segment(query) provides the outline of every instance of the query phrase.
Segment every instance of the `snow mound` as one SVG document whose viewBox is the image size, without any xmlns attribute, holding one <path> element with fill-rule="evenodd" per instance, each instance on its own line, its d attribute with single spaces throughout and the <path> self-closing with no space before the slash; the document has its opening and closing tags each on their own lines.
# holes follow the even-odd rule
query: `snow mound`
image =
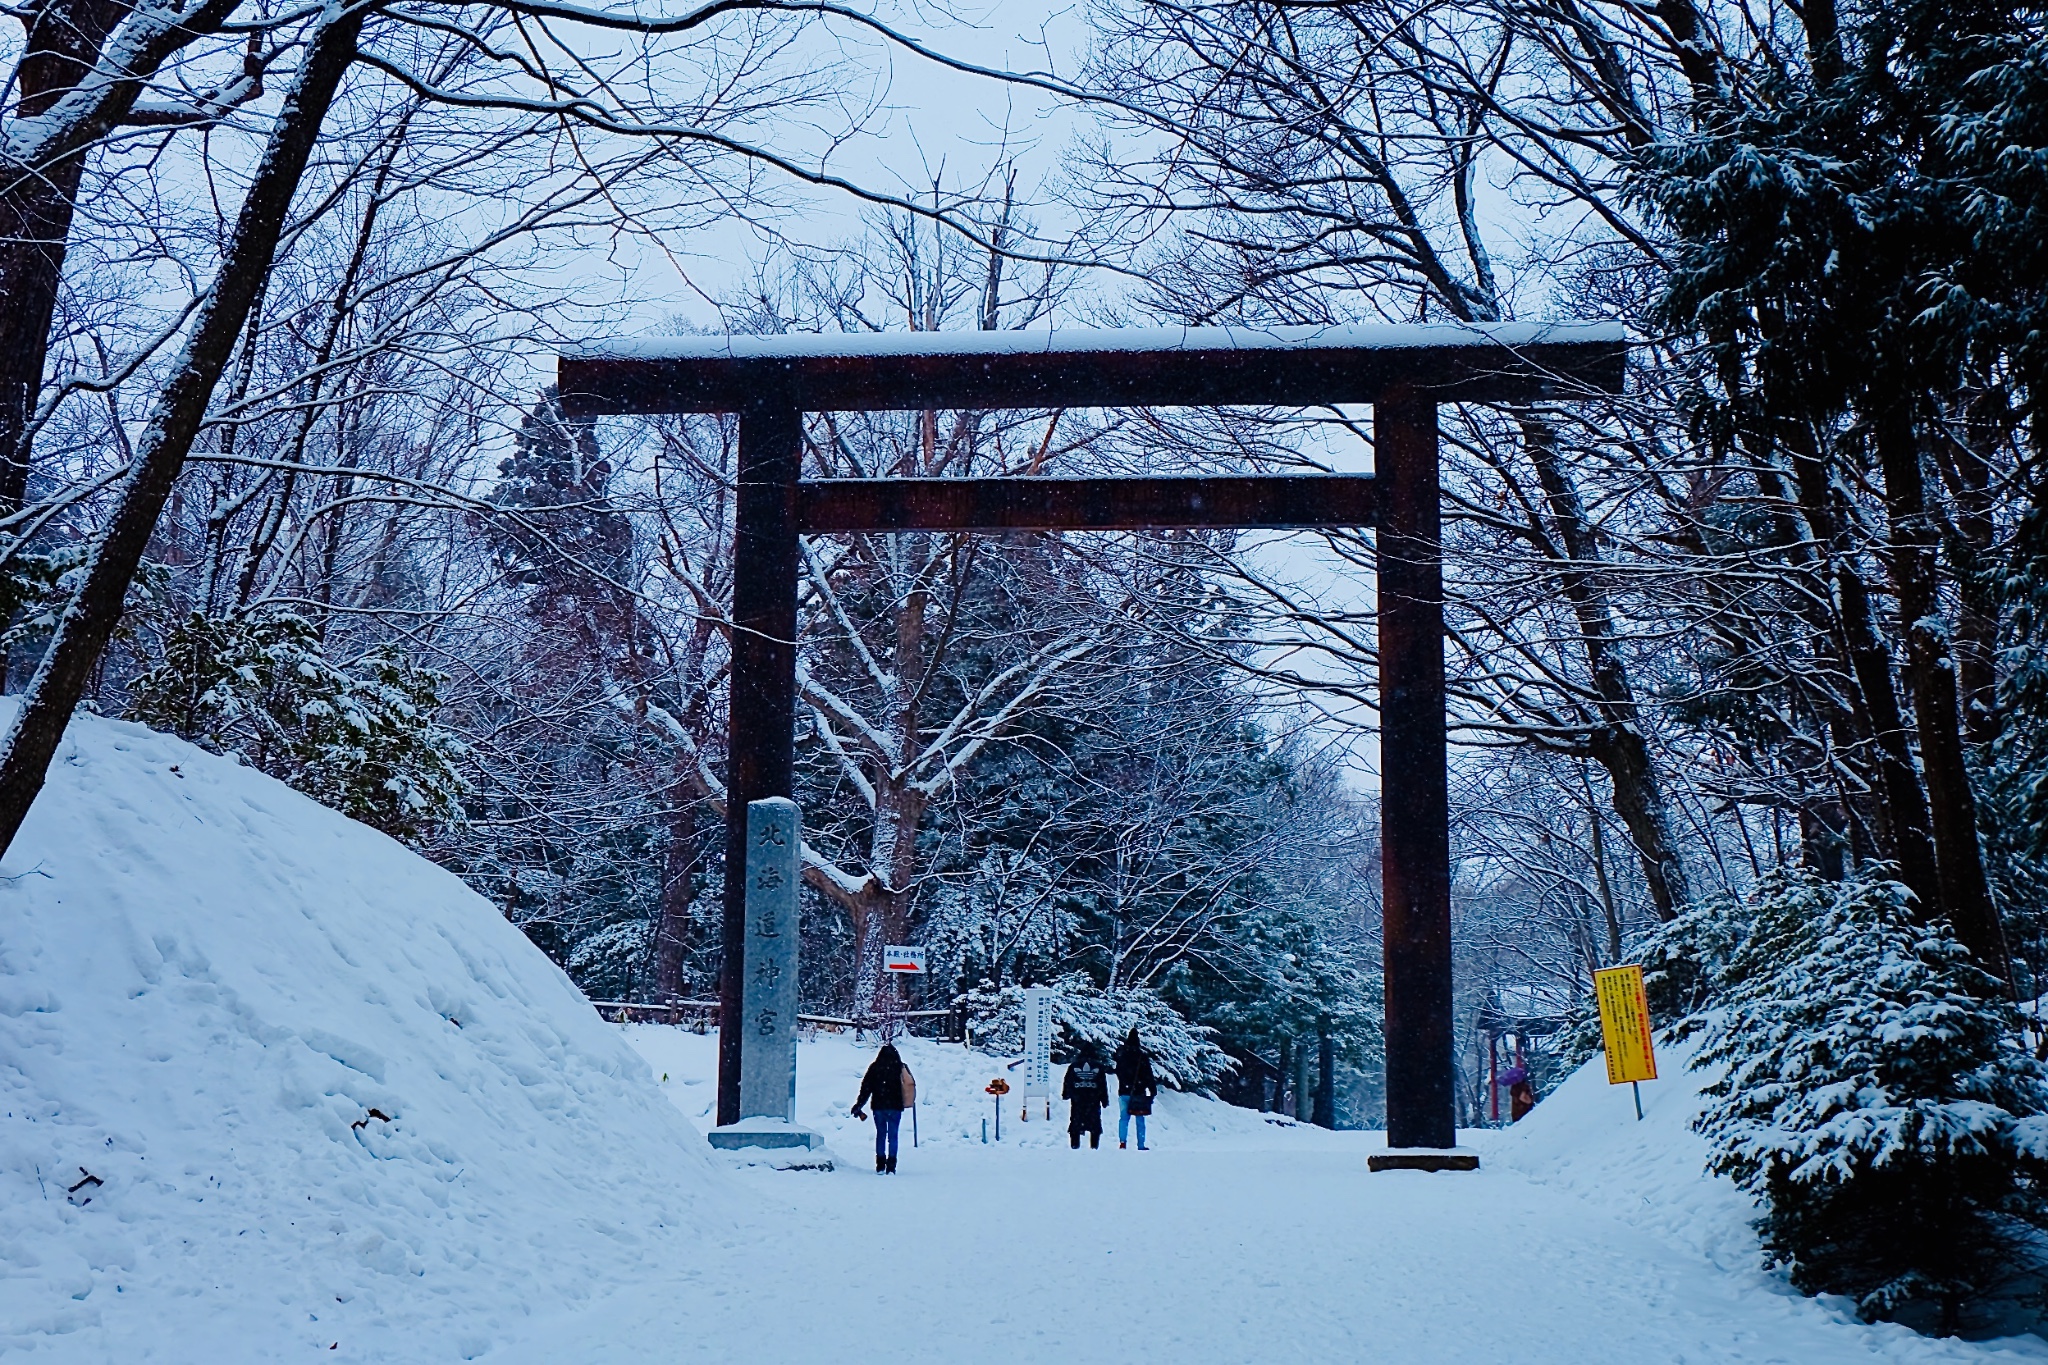
<svg viewBox="0 0 2048 1365">
<path fill-rule="evenodd" d="M 442 869 L 256 772 L 137 726 L 83 716 L 73 724 L 38 803 L 0 870 L 0 1347 L 65 1360 L 268 1361 L 319 1349 L 324 1359 L 449 1360 L 474 1356 L 524 1329 L 526 1317 L 571 1309 L 635 1270 L 654 1249 L 673 1262 L 711 1229 L 732 1227 L 729 1180 L 711 1169 L 702 1141 L 568 980 L 487 902 Z"/>
<path fill-rule="evenodd" d="M 1641 1083 L 1643 1119 L 1637 1120 L 1629 1086 L 1608 1083 L 1604 1060 L 1597 1055 L 1578 1069 L 1516 1126 L 1484 1135 L 1487 1159 L 1572 1193 L 1597 1206 L 1702 1255 L 1725 1271 L 1754 1271 L 1761 1263 L 1759 1240 L 1751 1225 L 1758 1213 L 1751 1199 L 1728 1179 L 1707 1175 L 1708 1146 L 1690 1127 L 1706 1101 L 1700 1090 L 1719 1075 L 1690 1069 L 1699 1043 L 1658 1045 L 1659 1081 Z"/>
</svg>

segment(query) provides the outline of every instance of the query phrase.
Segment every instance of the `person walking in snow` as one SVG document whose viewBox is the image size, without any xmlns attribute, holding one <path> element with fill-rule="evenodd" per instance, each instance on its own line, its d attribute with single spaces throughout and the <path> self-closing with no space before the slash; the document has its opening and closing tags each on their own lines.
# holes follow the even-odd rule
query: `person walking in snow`
<svg viewBox="0 0 2048 1365">
<path fill-rule="evenodd" d="M 1081 1135 L 1087 1133 L 1091 1149 L 1098 1148 L 1102 1130 L 1101 1121 L 1102 1108 L 1108 1103 L 1107 1071 L 1094 1042 L 1083 1042 L 1074 1061 L 1069 1064 L 1063 1084 L 1062 1097 L 1070 1103 L 1069 1131 L 1071 1148 L 1078 1149 Z"/>
<path fill-rule="evenodd" d="M 863 1108 L 872 1103 L 876 1133 L 876 1173 L 895 1174 L 897 1169 L 899 1133 L 903 1112 L 915 1102 L 915 1079 L 892 1044 L 884 1044 L 865 1073 L 859 1093 L 851 1111 L 853 1118 L 864 1119 Z"/>
<path fill-rule="evenodd" d="M 1152 1110 L 1158 1084 L 1149 1057 L 1137 1029 L 1134 1025 L 1115 1053 L 1114 1067 L 1118 1080 L 1118 1148 L 1127 1148 L 1130 1123 L 1135 1117 L 1138 1150 L 1147 1150 L 1146 1121 Z"/>
</svg>

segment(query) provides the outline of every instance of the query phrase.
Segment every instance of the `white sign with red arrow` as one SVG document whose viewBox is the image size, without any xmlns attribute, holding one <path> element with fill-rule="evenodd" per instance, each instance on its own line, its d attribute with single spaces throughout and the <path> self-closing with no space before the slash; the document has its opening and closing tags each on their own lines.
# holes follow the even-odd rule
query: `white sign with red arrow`
<svg viewBox="0 0 2048 1365">
<path fill-rule="evenodd" d="M 923 946 L 891 945 L 885 946 L 883 970 L 887 972 L 914 974 L 926 973 L 926 950 Z"/>
</svg>

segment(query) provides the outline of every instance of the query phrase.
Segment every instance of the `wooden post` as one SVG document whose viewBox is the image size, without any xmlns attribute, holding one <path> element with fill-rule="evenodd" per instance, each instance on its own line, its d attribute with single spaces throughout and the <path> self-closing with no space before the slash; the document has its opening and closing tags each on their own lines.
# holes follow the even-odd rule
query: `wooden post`
<svg viewBox="0 0 2048 1365">
<path fill-rule="evenodd" d="M 1409 392 L 1392 393 L 1375 406 L 1375 463 L 1382 509 L 1377 542 L 1380 658 L 1387 1143 L 1392 1148 L 1449 1148 L 1456 1145 L 1449 891 L 1449 824 L 1436 404 Z"/>
<path fill-rule="evenodd" d="M 1324 1015 L 1318 1021 L 1318 1074 L 1313 1106 L 1312 1123 L 1326 1129 L 1335 1129 L 1334 1100 L 1334 1044 L 1329 1016 Z"/>
<path fill-rule="evenodd" d="M 801 462 L 802 412 L 778 394 L 770 394 L 741 412 L 736 501 L 726 813 L 727 836 L 724 883 L 717 1122 L 722 1126 L 740 1120 L 744 985 L 746 828 L 749 802 L 771 797 L 793 797 L 796 601 L 799 554 L 795 496 Z"/>
</svg>

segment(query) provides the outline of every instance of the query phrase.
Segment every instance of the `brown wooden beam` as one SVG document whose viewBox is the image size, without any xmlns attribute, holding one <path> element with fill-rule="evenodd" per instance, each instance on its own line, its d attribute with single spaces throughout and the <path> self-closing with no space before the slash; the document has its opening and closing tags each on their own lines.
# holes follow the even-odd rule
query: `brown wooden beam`
<svg viewBox="0 0 2048 1365">
<path fill-rule="evenodd" d="M 1480 328 L 1451 325 L 1097 332 L 751 336 L 718 336 L 615 344 L 561 357 L 558 381 L 564 410 L 572 416 L 739 411 L 768 389 L 808 411 L 1369 404 L 1391 391 L 1412 392 L 1440 402 L 1503 402 L 1621 391 L 1626 340 L 1618 328 L 1604 325 L 1508 325 Z"/>
<path fill-rule="evenodd" d="M 1032 530 L 1097 531 L 1161 528 L 1273 528 L 1370 526 L 1377 518 L 1376 482 L 1372 476 L 1259 476 L 1086 478 L 888 479 L 805 481 L 797 487 L 796 520 L 802 534 L 914 530 L 981 531 Z"/>
<path fill-rule="evenodd" d="M 802 412 L 776 402 L 772 392 L 741 413 L 735 517 L 731 688 L 728 720 L 727 831 L 723 906 L 717 1123 L 723 1125 L 739 1120 L 745 917 L 746 821 L 749 802 L 768 797 L 793 797 L 793 740 L 796 694 L 797 579 L 800 550 L 794 510 L 802 447 Z"/>
<path fill-rule="evenodd" d="M 1444 632 L 1436 406 L 1412 396 L 1393 396 L 1374 410 L 1375 462 L 1384 480 L 1384 509 L 1377 541 L 1382 796 L 1383 956 L 1387 1139 L 1391 1148 L 1449 1148 L 1455 1145 L 1453 970 L 1451 931 Z"/>
</svg>

